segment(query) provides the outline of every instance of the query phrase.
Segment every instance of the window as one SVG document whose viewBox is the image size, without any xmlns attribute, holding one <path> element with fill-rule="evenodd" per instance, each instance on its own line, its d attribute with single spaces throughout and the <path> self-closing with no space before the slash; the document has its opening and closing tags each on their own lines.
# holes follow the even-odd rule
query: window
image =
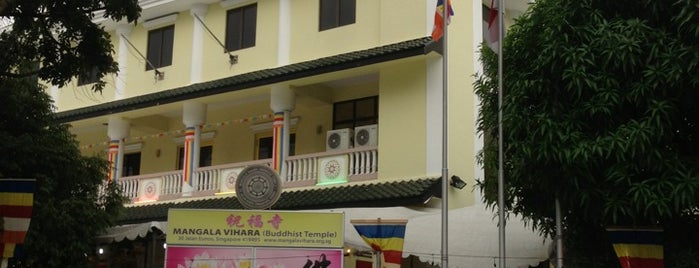
<svg viewBox="0 0 699 268">
<path fill-rule="evenodd" d="M 333 107 L 333 129 L 352 128 L 359 126 L 374 124 L 378 124 L 378 96 L 369 97 L 335 103 Z"/>
<path fill-rule="evenodd" d="M 149 31 L 148 36 L 147 58 L 150 64 L 146 64 L 146 70 L 172 65 L 173 44 L 174 40 L 174 25 Z"/>
<path fill-rule="evenodd" d="M 123 163 L 123 167 L 122 176 L 126 177 L 127 176 L 135 176 L 140 175 L 141 152 L 135 152 L 137 153 L 132 153 L 124 154 Z"/>
<path fill-rule="evenodd" d="M 212 164 L 212 146 L 210 145 L 208 146 L 204 146 L 200 147 L 199 163 L 199 167 L 204 167 L 213 165 Z M 179 147 L 178 152 L 178 156 L 177 169 L 180 170 L 183 168 L 184 154 L 184 147 Z"/>
<path fill-rule="evenodd" d="M 320 21 L 319 30 L 321 31 L 355 23 L 356 11 L 356 0 L 320 0 Z"/>
<path fill-rule="evenodd" d="M 273 148 L 273 136 L 264 136 L 262 137 L 258 137 L 257 140 L 256 153 L 257 159 L 267 159 L 272 158 Z M 289 156 L 295 155 L 295 133 L 291 133 L 289 140 Z"/>
<path fill-rule="evenodd" d="M 86 72 L 79 75 L 78 78 L 77 85 L 80 86 L 89 84 L 94 83 L 98 81 L 97 74 L 98 71 L 96 67 L 93 67 L 90 71 L 86 71 Z"/>
<path fill-rule="evenodd" d="M 230 10 L 227 12 L 226 29 L 226 42 L 225 46 L 228 51 L 232 51 L 255 46 L 256 30 L 257 4 L 250 5 Z"/>
</svg>

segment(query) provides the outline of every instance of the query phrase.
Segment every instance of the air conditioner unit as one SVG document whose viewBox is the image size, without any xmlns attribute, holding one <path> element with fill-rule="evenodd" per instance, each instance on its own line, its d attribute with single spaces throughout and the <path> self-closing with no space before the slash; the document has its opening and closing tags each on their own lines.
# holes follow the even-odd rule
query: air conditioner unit
<svg viewBox="0 0 699 268">
<path fill-rule="evenodd" d="M 376 146 L 378 142 L 378 126 L 375 124 L 371 125 L 368 125 L 356 127 L 354 129 L 354 141 L 355 147 L 363 147 Z"/>
<path fill-rule="evenodd" d="M 342 129 L 330 130 L 326 133 L 326 151 L 336 150 L 340 150 L 352 148 L 353 144 L 353 130 L 349 128 Z"/>
</svg>

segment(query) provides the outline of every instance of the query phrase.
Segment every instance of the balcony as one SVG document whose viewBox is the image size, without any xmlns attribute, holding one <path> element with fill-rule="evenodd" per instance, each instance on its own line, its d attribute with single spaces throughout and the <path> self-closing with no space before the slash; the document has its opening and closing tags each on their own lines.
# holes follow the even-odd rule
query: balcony
<svg viewBox="0 0 699 268">
<path fill-rule="evenodd" d="M 337 184 L 376 179 L 378 171 L 378 150 L 375 146 L 343 150 L 329 151 L 288 157 L 285 161 L 287 168 L 282 180 L 283 189 L 309 187 L 320 185 Z M 122 194 L 132 203 L 145 203 L 159 201 L 173 200 L 182 198 L 182 181 L 183 174 L 181 170 L 175 171 L 118 178 L 117 183 L 121 188 Z M 271 165 L 271 159 L 267 159 L 197 168 L 192 182 L 194 190 L 191 197 L 200 197 L 230 194 L 235 194 L 235 181 L 238 175 L 245 167 L 253 165 Z M 338 171 L 331 174 L 321 171 L 330 164 Z"/>
</svg>

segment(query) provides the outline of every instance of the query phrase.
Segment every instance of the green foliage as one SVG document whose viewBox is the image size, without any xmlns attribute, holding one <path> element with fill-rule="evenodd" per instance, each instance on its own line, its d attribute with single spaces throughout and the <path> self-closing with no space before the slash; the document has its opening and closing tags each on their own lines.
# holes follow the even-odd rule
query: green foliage
<svg viewBox="0 0 699 268">
<path fill-rule="evenodd" d="M 99 80 L 92 89 L 100 92 L 106 84 L 102 79 L 107 73 L 116 73 L 118 67 L 112 56 L 113 46 L 110 41 L 110 35 L 91 21 L 98 18 L 94 14 L 99 11 L 102 16 L 118 21 L 123 18 L 130 23 L 135 21 L 141 13 L 137 0 L 66 0 L 62 1 L 46 0 L 20 1 L 7 0 L 7 6 L 0 5 L 0 18 L 11 18 L 14 22 L 11 30 L 0 34 L 0 70 L 0 78 L 36 76 L 55 85 L 63 86 L 76 77 L 90 74 L 94 69 Z M 18 62 L 41 62 L 40 69 L 18 72 Z"/>
<path fill-rule="evenodd" d="M 77 142 L 66 126 L 53 124 L 49 98 L 35 82 L 27 79 L 0 79 L 0 96 L 3 96 L 3 106 L 0 110 L 0 134 L 3 138 L 0 148 L 0 177 L 29 178 L 37 178 L 37 190 L 34 195 L 33 214 L 25 245 L 26 257 L 23 262 L 34 267 L 87 267 L 87 260 L 85 254 L 94 251 L 94 237 L 113 224 L 123 206 L 123 200 L 118 189 L 112 186 L 104 189 L 103 184 L 106 177 L 107 162 L 102 158 L 81 156 Z"/>
<path fill-rule="evenodd" d="M 0 2 L 0 19 L 13 19 L 11 30 L 0 33 L 0 95 L 2 99 L 0 107 L 0 136 L 4 137 L 0 145 L 0 177 L 33 178 L 37 179 L 37 190 L 34 196 L 33 214 L 25 245 L 26 255 L 17 266 L 40 267 L 88 267 L 87 255 L 94 251 L 94 237 L 112 225 L 123 206 L 123 198 L 116 186 L 103 186 L 106 176 L 107 162 L 102 158 L 81 156 L 76 139 L 65 126 L 54 123 L 51 99 L 37 82 L 39 78 L 57 85 L 64 85 L 74 77 L 97 69 L 99 78 L 116 71 L 117 66 L 111 56 L 112 48 L 109 37 L 103 29 L 92 23 L 93 12 L 100 11 L 107 17 L 118 20 L 124 17 L 130 22 L 135 21 L 141 11 L 136 0 L 79 0 L 61 1 L 43 0 L 27 1 L 9 0 Z M 98 92 L 105 86 L 103 81 L 92 88 Z"/>
<path fill-rule="evenodd" d="M 691 0 L 666 1 L 539 0 L 509 30 L 503 45 L 504 76 L 503 117 L 506 193 L 506 201 L 509 211 L 522 215 L 544 233 L 553 234 L 554 200 L 560 198 L 568 231 L 595 233 L 610 225 L 655 226 L 669 228 L 668 223 L 684 219 L 694 223 L 679 226 L 696 228 L 696 209 L 699 205 L 699 106 L 695 104 L 699 97 L 699 6 Z M 497 142 L 498 138 L 497 55 L 486 47 L 482 49 L 483 73 L 477 76 L 475 91 L 483 101 L 477 129 L 484 135 L 485 146 L 479 157 L 486 169 L 485 177 L 480 183 L 487 202 L 493 206 L 497 200 Z M 666 247 L 681 248 L 690 255 L 698 252 L 696 244 L 675 245 L 679 239 L 667 239 Z M 692 267 L 679 265 L 667 267 Z"/>
</svg>

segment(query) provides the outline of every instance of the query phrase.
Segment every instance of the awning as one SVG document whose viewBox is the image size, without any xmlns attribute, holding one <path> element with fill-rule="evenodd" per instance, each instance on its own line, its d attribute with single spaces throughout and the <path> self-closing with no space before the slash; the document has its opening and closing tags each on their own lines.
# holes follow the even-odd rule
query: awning
<svg viewBox="0 0 699 268">
<path fill-rule="evenodd" d="M 406 207 L 389 207 L 387 208 L 344 208 L 323 211 L 341 211 L 345 213 L 345 244 L 354 247 L 359 250 L 371 250 L 367 244 L 363 241 L 349 221 L 355 219 L 408 219 L 404 241 L 403 258 L 413 255 L 418 257 L 424 262 L 439 264 L 441 260 L 441 222 L 442 214 L 440 208 L 428 208 L 414 209 Z M 482 204 L 477 204 L 467 207 L 450 210 L 448 219 L 449 267 L 491 267 L 498 262 L 499 247 L 498 228 L 498 219 L 494 216 L 493 211 L 487 208 Z M 506 227 L 506 255 L 508 267 L 522 267 L 537 266 L 540 262 L 548 259 L 550 249 L 552 241 L 540 235 L 530 227 L 525 226 L 521 218 L 514 215 L 509 215 Z"/>
<path fill-rule="evenodd" d="M 98 243 L 106 243 L 119 242 L 125 239 L 134 240 L 139 237 L 144 237 L 155 228 L 165 233 L 167 232 L 167 225 L 168 225 L 166 221 L 152 221 L 147 223 L 131 224 L 121 225 L 109 228 L 105 232 L 105 234 L 98 236 L 96 239 Z"/>
</svg>

